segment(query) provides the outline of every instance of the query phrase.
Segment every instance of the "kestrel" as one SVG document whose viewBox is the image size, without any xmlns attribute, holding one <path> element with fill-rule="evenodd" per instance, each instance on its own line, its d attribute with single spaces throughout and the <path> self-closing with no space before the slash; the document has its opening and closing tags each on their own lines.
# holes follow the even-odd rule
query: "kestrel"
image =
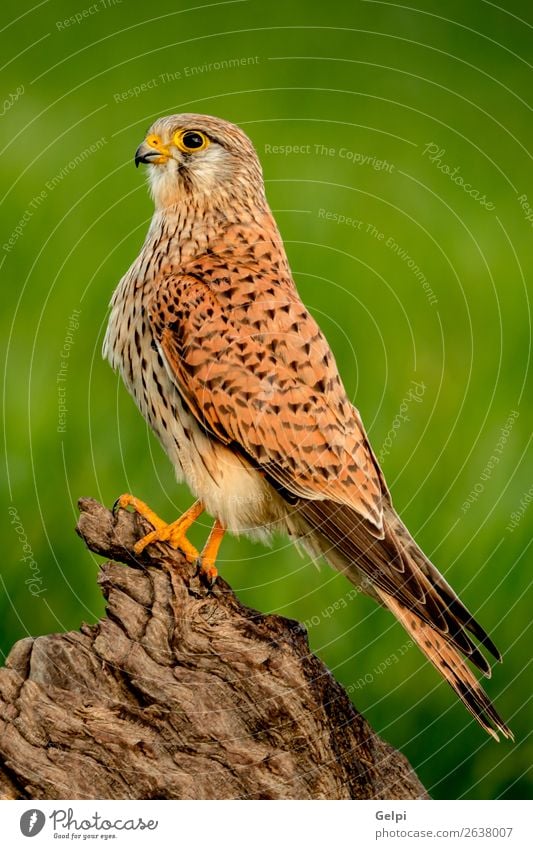
<svg viewBox="0 0 533 849">
<path fill-rule="evenodd" d="M 316 557 L 321 556 L 367 594 L 392 612 L 485 730 L 498 740 L 497 730 L 509 739 L 513 737 L 463 658 L 490 677 L 491 668 L 472 636 L 501 661 L 500 652 L 432 563 L 426 557 L 395 512 L 387 486 L 357 411 L 348 398 L 328 343 L 297 293 L 280 235 L 265 196 L 261 166 L 251 141 L 240 128 L 216 117 L 184 113 L 158 119 L 135 154 L 135 165 L 146 164 L 155 210 L 141 253 L 119 284 L 113 296 L 103 353 L 121 376 L 140 409 L 162 443 L 181 480 L 185 480 L 198 501 L 176 521 L 167 525 L 136 497 L 123 494 L 117 504 L 133 507 L 150 521 L 155 529 L 136 544 L 138 554 L 150 543 L 165 540 L 199 563 L 204 578 L 216 580 L 216 556 L 225 531 L 267 540 L 274 531 L 282 531 Z M 200 556 L 185 534 L 204 510 L 215 518 L 213 528 Z"/>
</svg>

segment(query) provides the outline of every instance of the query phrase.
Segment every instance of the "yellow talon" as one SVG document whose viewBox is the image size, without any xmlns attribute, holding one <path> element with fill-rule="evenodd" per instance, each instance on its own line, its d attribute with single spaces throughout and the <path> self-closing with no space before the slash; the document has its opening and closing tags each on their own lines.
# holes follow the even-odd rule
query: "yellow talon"
<svg viewBox="0 0 533 849">
<path fill-rule="evenodd" d="M 201 554 L 197 550 L 186 537 L 186 532 L 205 509 L 201 501 L 196 502 L 180 517 L 172 523 L 166 523 L 141 500 L 129 494 L 122 494 L 115 504 L 115 508 L 120 507 L 124 509 L 131 507 L 151 524 L 155 528 L 135 543 L 134 550 L 136 554 L 141 554 L 148 545 L 158 542 L 168 542 L 173 548 L 181 550 L 189 563 L 197 562 L 200 574 L 207 580 L 210 586 L 215 582 L 218 572 L 215 564 L 221 542 L 225 534 L 225 529 L 219 520 L 215 521 Z"/>
<path fill-rule="evenodd" d="M 166 523 L 159 517 L 141 500 L 129 494 L 123 494 L 114 505 L 123 508 L 131 507 L 151 524 L 155 528 L 139 540 L 134 546 L 135 553 L 140 554 L 149 544 L 166 541 L 175 549 L 180 549 L 190 563 L 197 561 L 200 555 L 197 550 L 186 537 L 186 533 L 189 528 L 204 510 L 202 502 L 197 500 L 182 516 L 172 523 Z"/>
<path fill-rule="evenodd" d="M 207 581 L 210 586 L 213 585 L 218 575 L 218 571 L 215 564 L 221 542 L 225 534 L 225 528 L 217 518 L 210 533 L 207 541 L 198 560 L 199 571 Z"/>
<path fill-rule="evenodd" d="M 129 493 L 127 493 L 120 496 L 115 503 L 114 508 L 119 507 L 125 509 L 130 506 L 138 513 L 157 529 L 166 527 L 166 523 L 158 517 L 156 513 L 149 508 L 147 504 Z"/>
</svg>

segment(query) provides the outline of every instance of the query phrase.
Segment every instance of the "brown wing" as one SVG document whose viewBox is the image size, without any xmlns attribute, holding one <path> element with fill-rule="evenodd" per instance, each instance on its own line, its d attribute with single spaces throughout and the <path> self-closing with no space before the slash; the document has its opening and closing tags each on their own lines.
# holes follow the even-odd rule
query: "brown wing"
<svg viewBox="0 0 533 849">
<path fill-rule="evenodd" d="M 301 302 L 290 279 L 273 281 L 255 267 L 216 267 L 208 256 L 203 265 L 196 260 L 193 274 L 165 278 L 159 286 L 149 312 L 154 336 L 168 371 L 200 424 L 226 444 L 232 443 L 289 493 L 307 499 L 327 499 L 350 506 L 367 522 L 374 536 L 382 536 L 382 498 L 387 494 L 356 409 L 348 401 L 327 342 Z"/>
</svg>

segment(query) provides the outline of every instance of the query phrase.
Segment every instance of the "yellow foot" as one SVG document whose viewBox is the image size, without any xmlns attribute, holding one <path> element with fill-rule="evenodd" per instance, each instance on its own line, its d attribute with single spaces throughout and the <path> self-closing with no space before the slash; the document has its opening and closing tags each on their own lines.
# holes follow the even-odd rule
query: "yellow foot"
<svg viewBox="0 0 533 849">
<path fill-rule="evenodd" d="M 209 587 L 213 586 L 218 575 L 218 571 L 215 564 L 219 548 L 225 533 L 225 529 L 218 519 L 216 520 L 209 535 L 208 539 L 197 561 L 198 571 L 201 577 L 205 580 Z"/>
<path fill-rule="evenodd" d="M 204 509 L 203 504 L 199 501 L 195 502 L 180 518 L 171 523 L 166 523 L 161 519 L 141 500 L 129 494 L 123 494 L 116 502 L 114 508 L 120 507 L 124 508 L 131 507 L 154 526 L 154 531 L 149 532 L 134 545 L 135 554 L 140 554 L 149 544 L 166 540 L 174 549 L 180 549 L 190 563 L 197 562 L 200 556 L 197 550 L 186 538 L 186 532 L 196 519 L 200 516 Z"/>
</svg>

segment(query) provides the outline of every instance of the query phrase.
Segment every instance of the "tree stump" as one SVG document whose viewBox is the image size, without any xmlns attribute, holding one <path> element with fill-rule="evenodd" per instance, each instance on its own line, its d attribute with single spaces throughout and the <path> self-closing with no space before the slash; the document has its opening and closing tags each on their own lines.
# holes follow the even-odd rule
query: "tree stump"
<svg viewBox="0 0 533 849">
<path fill-rule="evenodd" d="M 74 632 L 23 639 L 15 644 L 0 674 L 0 796 L 15 799 L 425 799 L 428 795 L 404 757 L 377 736 L 321 661 L 310 652 L 304 627 L 278 615 L 264 615 L 242 605 L 221 577 L 209 592 L 180 553 L 159 542 L 136 557 L 132 545 L 151 527 L 137 515 L 120 509 L 117 516 L 92 499 L 81 499 L 77 532 L 92 551 L 112 559 L 100 568 L 99 582 L 108 604 L 105 619 Z"/>
</svg>

